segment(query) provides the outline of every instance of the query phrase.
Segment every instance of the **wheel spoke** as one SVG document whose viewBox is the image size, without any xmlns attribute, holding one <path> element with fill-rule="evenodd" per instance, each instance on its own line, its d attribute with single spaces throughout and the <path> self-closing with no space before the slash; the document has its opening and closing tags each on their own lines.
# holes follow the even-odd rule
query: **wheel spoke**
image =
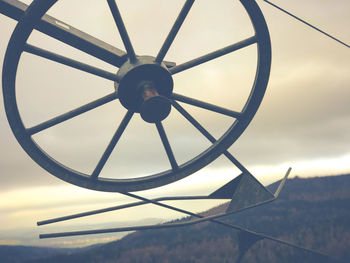
<svg viewBox="0 0 350 263">
<path fill-rule="evenodd" d="M 115 0 L 107 0 L 110 9 L 118 29 L 129 58 L 131 62 L 135 62 L 136 60 L 136 55 L 135 53 L 129 37 L 123 21 Z"/>
<path fill-rule="evenodd" d="M 35 28 L 39 31 L 64 43 L 115 66 L 120 67 L 126 60 L 126 53 L 119 49 L 71 26 L 55 18 L 45 14 Z M 17 0 L 0 1 L 0 12 L 18 21 L 23 17 L 28 5 Z"/>
<path fill-rule="evenodd" d="M 222 114 L 239 119 L 242 118 L 242 113 L 241 113 L 234 111 L 218 106 L 208 103 L 198 100 L 184 96 L 179 94 L 173 93 L 172 95 L 172 99 L 183 102 L 187 104 L 188 104 L 202 108 L 212 111 Z"/>
<path fill-rule="evenodd" d="M 118 98 L 118 96 L 116 93 L 112 93 L 108 95 L 103 97 L 84 105 L 73 110 L 58 116 L 42 123 L 32 127 L 26 130 L 29 135 L 33 135 L 41 131 L 56 125 L 72 118 L 103 105 L 114 100 Z"/>
<path fill-rule="evenodd" d="M 170 31 L 161 48 L 155 60 L 155 61 L 159 63 L 162 62 L 171 45 L 177 34 L 184 21 L 192 6 L 194 2 L 194 0 L 187 0 L 184 5 L 173 26 Z"/>
<path fill-rule="evenodd" d="M 200 123 L 196 120 L 180 105 L 175 101 L 172 101 L 172 105 L 179 111 L 179 113 L 183 115 L 194 127 L 212 143 L 215 144 L 216 140 Z M 239 169 L 243 172 L 249 173 L 249 172 L 234 156 L 227 151 L 224 151 L 223 154 Z"/>
<path fill-rule="evenodd" d="M 217 50 L 213 52 L 207 54 L 184 63 L 174 67 L 170 68 L 169 71 L 173 74 L 175 74 L 183 71 L 201 64 L 212 60 L 230 53 L 246 47 L 251 45 L 257 42 L 257 40 L 255 36 L 254 36 L 244 40 Z"/>
<path fill-rule="evenodd" d="M 173 170 L 177 170 L 178 169 L 178 165 L 176 161 L 172 150 L 167 137 L 163 126 L 161 123 L 162 122 L 157 122 L 156 125 L 157 129 L 162 141 L 164 147 L 169 160 Z"/>
<path fill-rule="evenodd" d="M 124 132 L 134 113 L 134 112 L 129 110 L 124 117 L 118 128 L 115 133 L 106 149 L 98 163 L 91 176 L 92 179 L 97 179 L 102 169 L 106 163 L 110 155 Z"/>
<path fill-rule="evenodd" d="M 45 58 L 65 65 L 89 73 L 117 82 L 119 81 L 119 80 L 115 74 L 106 71 L 89 65 L 69 58 L 65 57 L 49 51 L 37 47 L 29 44 L 26 44 L 23 51 Z"/>
</svg>

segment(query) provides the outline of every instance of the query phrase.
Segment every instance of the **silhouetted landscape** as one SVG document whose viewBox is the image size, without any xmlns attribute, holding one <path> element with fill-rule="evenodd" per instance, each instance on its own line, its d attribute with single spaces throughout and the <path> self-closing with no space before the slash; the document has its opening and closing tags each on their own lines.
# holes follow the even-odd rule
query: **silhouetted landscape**
<svg viewBox="0 0 350 263">
<path fill-rule="evenodd" d="M 350 175 L 339 175 L 341 176 L 319 177 L 304 179 L 298 177 L 288 180 L 279 198 L 275 201 L 266 205 L 223 218 L 223 221 L 237 225 L 311 249 L 320 251 L 344 262 L 350 262 Z M 199 263 L 233 262 L 238 255 L 237 231 L 214 223 L 205 222 L 196 225 L 172 229 L 150 230 L 132 233 L 117 241 L 81 249 L 57 249 L 30 247 L 0 246 L 1 262 L 75 262 L 84 262 L 151 263 L 155 262 L 174 263 Z M 241 262 L 251 263 L 256 262 L 262 263 L 317 262 L 334 262 L 331 259 L 293 248 L 266 239 L 257 242 L 248 251 Z M 227 204 L 210 209 L 206 214 L 215 214 L 223 211 Z M 277 186 L 273 184 L 269 188 L 273 189 Z M 188 220 L 191 218 L 184 218 L 180 220 Z"/>
</svg>

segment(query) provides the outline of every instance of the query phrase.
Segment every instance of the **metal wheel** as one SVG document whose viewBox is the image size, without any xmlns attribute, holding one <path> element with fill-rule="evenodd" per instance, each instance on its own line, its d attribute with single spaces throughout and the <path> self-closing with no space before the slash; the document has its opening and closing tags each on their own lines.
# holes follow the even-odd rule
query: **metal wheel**
<svg viewBox="0 0 350 263">
<path fill-rule="evenodd" d="M 114 51 L 108 50 L 92 39 L 84 39 L 84 43 L 75 35 L 61 29 L 58 33 L 47 18 L 44 22 L 45 14 L 58 0 L 35 0 L 29 7 L 25 15 L 16 26 L 7 48 L 3 69 L 3 88 L 4 100 L 7 117 L 13 132 L 19 143 L 35 162 L 55 176 L 65 181 L 81 187 L 102 191 L 119 192 L 137 191 L 162 186 L 181 179 L 199 170 L 214 160 L 231 146 L 247 127 L 259 107 L 264 95 L 268 81 L 271 63 L 271 50 L 269 34 L 263 15 L 254 0 L 240 0 L 249 15 L 255 34 L 249 38 L 198 58 L 176 66 L 162 62 L 165 56 L 192 5 L 195 0 L 187 0 L 184 5 L 157 56 L 137 56 L 130 41 L 121 16 L 114 0 L 107 0 L 125 47 L 127 54 L 118 50 Z M 109 79 L 115 83 L 116 91 L 111 94 L 56 117 L 33 127 L 24 127 L 17 104 L 15 83 L 18 65 L 22 52 L 29 52 L 78 69 Z M 33 139 L 33 135 L 85 112 L 116 99 L 126 108 L 127 112 L 97 165 L 92 174 L 85 174 L 67 167 L 52 158 L 37 145 Z M 172 75 L 253 44 L 257 44 L 257 68 L 254 83 L 242 112 L 237 112 L 192 98 L 186 97 L 175 93 L 176 89 L 173 85 Z M 103 167 L 135 112 L 140 114 L 144 121 L 155 124 L 171 165 L 171 169 L 155 174 L 142 177 L 123 179 L 113 179 L 103 178 L 99 176 Z M 161 121 L 171 114 L 171 109 L 178 111 L 212 143 L 210 147 L 194 158 L 182 164 L 178 164 L 172 150 Z M 67 44 L 80 49 L 92 55 L 117 66 L 119 70 L 117 74 L 112 74 L 96 68 L 44 50 L 26 43 L 34 28 L 39 28 L 43 33 L 48 32 Z M 222 137 L 216 140 L 190 115 L 177 102 L 182 102 L 211 111 L 232 117 L 232 124 Z"/>
</svg>

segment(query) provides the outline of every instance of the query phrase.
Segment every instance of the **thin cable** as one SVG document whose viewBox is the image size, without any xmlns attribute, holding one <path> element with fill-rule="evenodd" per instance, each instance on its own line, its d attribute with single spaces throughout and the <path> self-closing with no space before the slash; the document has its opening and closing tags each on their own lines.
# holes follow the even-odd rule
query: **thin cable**
<svg viewBox="0 0 350 263">
<path fill-rule="evenodd" d="M 314 26 L 302 19 L 294 15 L 278 6 L 274 4 L 267 0 L 261 0 L 267 3 L 281 11 L 294 18 L 299 21 L 316 30 L 330 38 L 343 45 L 349 48 L 350 48 L 350 45 L 347 44 L 331 35 L 320 29 Z"/>
</svg>

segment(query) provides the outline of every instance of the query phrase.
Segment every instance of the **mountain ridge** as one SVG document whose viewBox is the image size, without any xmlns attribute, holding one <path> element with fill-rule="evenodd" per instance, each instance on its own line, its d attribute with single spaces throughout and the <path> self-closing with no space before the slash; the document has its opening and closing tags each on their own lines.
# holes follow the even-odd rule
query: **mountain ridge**
<svg viewBox="0 0 350 263">
<path fill-rule="evenodd" d="M 350 261 L 350 210 L 350 174 L 335 176 L 310 178 L 306 179 L 297 177 L 288 180 L 278 199 L 272 203 L 246 211 L 224 218 L 223 221 L 234 224 L 312 249 L 322 251 L 342 260 Z M 66 255 L 54 255 L 39 259 L 34 259 L 27 262 L 75 262 L 114 262 L 121 263 L 132 262 L 149 263 L 156 262 L 199 263 L 232 262 L 237 255 L 237 233 L 227 228 L 207 222 L 191 226 L 172 229 L 148 230 L 141 232 L 134 232 L 119 240 L 86 250 Z M 256 243 L 245 255 L 242 262 L 250 263 L 255 262 L 311 262 L 327 262 L 314 255 L 283 246 L 268 240 L 264 240 Z M 228 204 L 224 204 L 209 210 L 204 214 L 214 214 L 222 212 Z M 273 191 L 277 183 L 268 186 Z M 184 220 L 190 220 L 187 216 Z"/>
</svg>

